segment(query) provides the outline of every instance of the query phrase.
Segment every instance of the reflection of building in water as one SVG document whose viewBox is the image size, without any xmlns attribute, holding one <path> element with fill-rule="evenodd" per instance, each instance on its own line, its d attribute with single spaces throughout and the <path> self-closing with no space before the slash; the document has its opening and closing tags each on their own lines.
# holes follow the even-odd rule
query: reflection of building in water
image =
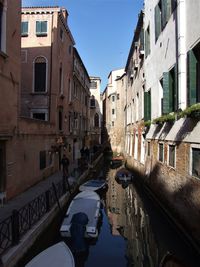
<svg viewBox="0 0 200 267">
<path fill-rule="evenodd" d="M 140 200 L 133 187 L 129 186 L 126 191 L 125 211 L 125 215 L 127 224 L 124 230 L 124 237 L 128 239 L 127 246 L 127 250 L 126 254 L 129 259 L 131 259 L 132 264 L 139 267 L 142 266 L 148 267 L 152 267 L 157 266 L 158 260 L 158 251 L 156 243 L 151 229 L 148 215 L 144 211 Z"/>
<path fill-rule="evenodd" d="M 142 202 L 133 186 L 129 185 L 126 189 L 123 189 L 121 185 L 116 182 L 115 179 L 116 169 L 109 170 L 108 178 L 109 178 L 108 182 L 107 201 L 107 206 L 106 204 L 108 218 L 112 228 L 112 235 L 121 235 L 127 240 L 126 255 L 128 259 L 128 266 L 147 267 L 153 267 L 158 266 L 158 263 L 161 257 L 161 249 L 158 250 L 157 245 L 150 224 L 149 217 L 144 210 Z"/>
<path fill-rule="evenodd" d="M 113 169 L 111 171 L 110 169 L 108 176 L 109 178 L 108 182 L 107 201 L 107 215 L 110 223 L 112 227 L 112 234 L 114 235 L 118 235 L 121 233 L 121 229 L 123 229 L 125 225 L 124 216 L 121 215 L 124 214 L 124 206 L 125 200 L 124 202 L 125 196 L 125 191 L 120 185 L 116 183 L 115 178 L 116 171 L 117 170 Z"/>
</svg>

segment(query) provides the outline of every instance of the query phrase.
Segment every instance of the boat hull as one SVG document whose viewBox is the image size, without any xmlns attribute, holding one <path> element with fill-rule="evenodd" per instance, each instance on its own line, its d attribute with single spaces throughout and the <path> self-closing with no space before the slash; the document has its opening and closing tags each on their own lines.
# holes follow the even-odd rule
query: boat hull
<svg viewBox="0 0 200 267">
<path fill-rule="evenodd" d="M 83 191 L 76 195 L 75 197 L 70 204 L 62 224 L 60 228 L 60 233 L 62 237 L 71 237 L 70 227 L 71 229 L 73 215 L 77 214 L 78 213 L 84 213 L 86 214 L 88 218 L 88 222 L 85 226 L 85 230 L 84 237 L 87 238 L 96 238 L 98 235 L 98 231 L 97 226 L 100 215 L 100 199 L 99 195 L 95 192 L 91 191 L 87 190 L 89 191 Z"/>
</svg>

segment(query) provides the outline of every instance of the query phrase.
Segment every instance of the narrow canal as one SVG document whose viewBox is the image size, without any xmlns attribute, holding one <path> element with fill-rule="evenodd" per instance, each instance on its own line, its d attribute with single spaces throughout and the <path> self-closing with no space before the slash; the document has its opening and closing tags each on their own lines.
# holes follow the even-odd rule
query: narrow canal
<svg viewBox="0 0 200 267">
<path fill-rule="evenodd" d="M 133 182 L 124 186 L 116 182 L 115 177 L 117 169 L 109 169 L 103 161 L 96 176 L 102 175 L 108 180 L 108 189 L 102 196 L 102 212 L 99 227 L 99 235 L 97 239 L 88 244 L 88 250 L 86 254 L 81 257 L 75 259 L 76 263 L 76 267 L 109 267 L 113 266 L 118 267 L 132 266 L 143 267 L 162 267 L 161 263 L 164 256 L 169 253 L 174 255 L 182 264 L 176 265 L 165 265 L 175 267 L 200 267 L 200 261 L 199 257 L 191 246 L 187 244 L 181 236 L 173 226 L 169 224 L 165 217 L 158 208 L 144 193 L 141 187 L 139 189 L 137 183 Z M 22 267 L 35 255 L 49 246 L 61 240 L 59 233 L 59 228 L 63 218 L 57 218 L 49 227 L 22 261 L 20 261 L 16 267 Z M 65 241 L 70 246 L 70 239 Z"/>
</svg>

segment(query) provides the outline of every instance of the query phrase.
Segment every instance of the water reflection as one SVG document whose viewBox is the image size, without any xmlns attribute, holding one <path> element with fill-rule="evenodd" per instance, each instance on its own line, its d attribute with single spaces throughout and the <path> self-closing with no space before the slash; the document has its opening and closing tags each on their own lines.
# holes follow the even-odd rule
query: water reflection
<svg viewBox="0 0 200 267">
<path fill-rule="evenodd" d="M 108 182 L 108 188 L 102 197 L 102 203 L 101 216 L 98 227 L 99 231 L 98 239 L 87 240 L 88 249 L 86 253 L 75 255 L 76 267 L 108 267 L 112 266 L 119 267 L 165 267 L 169 266 L 178 267 L 198 267 L 200 262 L 196 254 L 190 246 L 186 245 L 176 231 L 166 220 L 155 205 L 146 196 L 143 192 L 134 182 L 127 184 L 124 189 L 122 184 L 117 183 L 115 177 L 117 169 L 107 169 L 106 163 L 99 166 L 101 174 Z M 35 247 L 32 248 L 31 255 L 29 255 L 16 267 L 21 267 L 33 257 L 33 251 L 37 250 L 38 253 L 47 247 L 61 240 L 59 229 L 63 218 L 57 218 L 57 222 L 50 226 L 41 238 L 35 243 Z M 179 259 L 183 264 L 166 265 L 169 258 L 164 256 L 173 254 L 175 259 Z M 65 239 L 66 243 L 70 248 L 71 244 L 71 239 Z M 49 239 L 47 244 L 47 238 Z"/>
<path fill-rule="evenodd" d="M 115 177 L 117 170 L 110 170 L 108 174 L 109 178 L 108 183 L 108 190 L 106 198 L 106 211 L 112 231 L 112 235 L 120 235 L 126 239 L 126 255 L 128 262 L 127 266 L 138 266 L 153 267 L 162 266 L 161 262 L 162 262 L 165 255 L 172 254 L 176 259 L 177 265 L 168 265 L 171 266 L 197 266 L 197 256 L 188 245 L 184 244 L 174 229 L 169 226 L 164 217 L 160 215 L 157 211 L 155 213 L 155 208 L 146 197 L 141 198 L 134 184 L 127 184 L 126 188 L 117 183 Z M 186 263 L 186 265 L 179 264 L 181 261 Z"/>
</svg>

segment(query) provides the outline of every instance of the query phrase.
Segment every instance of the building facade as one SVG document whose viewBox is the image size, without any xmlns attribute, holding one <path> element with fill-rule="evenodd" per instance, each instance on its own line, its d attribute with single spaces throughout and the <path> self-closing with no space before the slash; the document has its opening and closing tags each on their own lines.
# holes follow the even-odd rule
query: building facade
<svg viewBox="0 0 200 267">
<path fill-rule="evenodd" d="M 17 0 L 11 3 L 11 1 L 3 0 L 5 1 L 0 1 L 0 75 L 0 79 L 1 107 L 0 112 L 1 116 L 0 125 L 0 196 L 1 200 L 10 197 L 15 190 L 13 184 L 17 181 L 15 172 L 18 168 L 17 163 L 17 156 L 13 147 L 17 141 L 16 136 L 19 132 L 19 113 L 20 91 L 20 21 L 21 21 L 20 17 L 21 1 Z"/>
<path fill-rule="evenodd" d="M 109 73 L 108 78 L 108 83 L 103 93 L 103 105 L 104 111 L 103 111 L 105 115 L 104 118 L 104 126 L 106 129 L 106 135 L 108 136 L 108 140 L 113 151 L 120 153 L 121 143 L 124 140 L 120 137 L 122 137 L 124 132 L 124 127 L 123 120 L 124 120 L 122 112 L 122 107 L 125 105 L 123 104 L 124 98 L 124 88 L 125 84 L 124 79 L 123 73 L 124 75 L 124 69 L 117 69 L 119 70 L 114 70 Z"/>
<path fill-rule="evenodd" d="M 145 171 L 148 176 L 148 182 L 158 195 L 166 201 L 183 225 L 189 229 L 194 238 L 200 240 L 200 234 L 196 221 L 199 215 L 200 177 L 199 171 L 200 161 L 200 139 L 197 133 L 200 127 L 199 120 L 199 55 L 199 45 L 200 31 L 197 25 L 199 20 L 200 4 L 195 1 L 167 1 L 145 0 L 145 17 L 144 21 L 145 35 L 145 75 L 146 79 L 145 88 L 145 92 L 148 93 L 148 102 L 151 108 L 146 105 L 146 121 L 151 120 L 151 125 L 149 131 L 146 136 L 146 154 Z"/>
<path fill-rule="evenodd" d="M 69 102 L 69 120 L 70 134 L 69 136 L 72 143 L 73 153 L 73 158 L 74 168 L 78 168 L 78 161 L 81 157 L 80 151 L 82 147 L 87 146 L 89 147 L 90 141 L 90 129 L 89 125 L 90 111 L 89 103 L 90 97 L 90 78 L 81 58 L 76 48 L 74 48 L 73 82 L 73 86 L 71 88 Z"/>
<path fill-rule="evenodd" d="M 101 81 L 100 77 L 98 77 L 90 76 L 90 122 L 90 126 L 91 142 L 90 147 L 101 144 L 101 137 L 102 119 L 102 108 L 101 89 Z"/>
<path fill-rule="evenodd" d="M 125 69 L 126 73 L 126 89 L 124 110 L 125 126 L 125 153 L 128 161 L 134 166 L 139 169 L 144 169 L 145 157 L 145 150 L 144 127 L 144 98 L 145 93 L 144 66 L 144 42 L 143 19 L 144 13 L 142 10 L 138 17 L 138 21 L 133 39 L 128 57 Z"/>
</svg>

